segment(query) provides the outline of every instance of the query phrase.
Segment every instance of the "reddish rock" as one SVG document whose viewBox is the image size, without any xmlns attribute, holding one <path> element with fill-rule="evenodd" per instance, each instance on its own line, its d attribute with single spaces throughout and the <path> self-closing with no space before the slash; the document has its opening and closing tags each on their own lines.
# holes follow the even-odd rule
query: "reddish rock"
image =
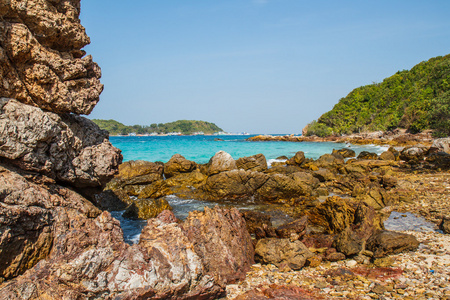
<svg viewBox="0 0 450 300">
<path fill-rule="evenodd" d="M 269 215 L 257 211 L 249 210 L 241 210 L 242 215 L 246 222 L 248 232 L 251 234 L 255 234 L 256 238 L 258 239 L 266 237 L 276 237 L 275 229 L 272 227 L 271 218 Z"/>
<path fill-rule="evenodd" d="M 237 209 L 224 209 L 217 206 L 213 209 L 205 207 L 205 212 L 191 211 L 188 217 L 183 224 L 183 228 L 189 241 L 192 242 L 195 253 L 200 257 L 206 272 L 215 276 L 219 276 L 224 283 L 231 283 L 245 278 L 245 273 L 250 270 L 250 266 L 254 263 L 254 250 L 250 234 L 248 233 L 245 221 Z"/>
<path fill-rule="evenodd" d="M 307 223 L 308 225 L 308 220 L 307 216 L 303 216 L 303 217 L 294 221 L 280 226 L 276 228 L 276 232 L 278 237 L 283 238 L 290 238 L 292 234 L 300 237 L 302 236 L 306 233 Z"/>
<path fill-rule="evenodd" d="M 249 291 L 236 297 L 235 300 L 264 300 L 268 299 L 275 300 L 314 300 L 325 299 L 324 297 L 312 291 L 303 288 L 290 286 L 282 286 L 272 285 L 268 287 L 259 287 Z"/>
</svg>

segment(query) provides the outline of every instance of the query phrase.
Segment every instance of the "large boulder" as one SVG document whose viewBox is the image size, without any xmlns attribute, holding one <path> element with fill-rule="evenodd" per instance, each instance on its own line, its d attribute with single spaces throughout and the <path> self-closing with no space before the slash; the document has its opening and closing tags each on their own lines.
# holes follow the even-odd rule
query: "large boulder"
<svg viewBox="0 0 450 300">
<path fill-rule="evenodd" d="M 282 199 L 288 199 L 302 196 L 311 194 L 311 187 L 304 182 L 298 179 L 294 176 L 289 176 L 281 174 L 272 174 L 267 180 L 257 191 L 257 195 L 260 199 L 268 201 L 276 201 Z"/>
<path fill-rule="evenodd" d="M 183 225 L 183 228 L 188 238 L 193 244 L 193 248 L 195 252 L 201 259 L 207 273 L 217 276 L 225 283 L 231 283 L 245 278 L 245 273 L 250 270 L 251 265 L 254 264 L 254 250 L 250 234 L 248 233 L 246 223 L 237 209 L 224 209 L 217 206 L 213 209 L 205 207 L 205 212 L 194 211 L 190 213 Z"/>
<path fill-rule="evenodd" d="M 166 178 L 169 178 L 181 173 L 186 173 L 191 172 L 196 169 L 197 166 L 195 162 L 187 160 L 183 156 L 179 154 L 174 154 L 168 162 L 164 164 L 164 174 Z"/>
<path fill-rule="evenodd" d="M 408 162 L 413 162 L 422 161 L 424 158 L 426 154 L 428 149 L 425 147 L 419 145 L 417 146 L 410 147 L 403 149 L 400 153 L 400 159 L 401 159 Z"/>
<path fill-rule="evenodd" d="M 262 154 L 257 154 L 252 156 L 239 158 L 236 162 L 236 166 L 239 170 L 240 169 L 255 171 L 262 172 L 266 170 L 267 170 L 267 162 L 265 156 Z"/>
<path fill-rule="evenodd" d="M 156 218 L 150 219 L 142 232 L 139 244 L 131 245 L 124 243 L 120 223 L 107 212 L 102 213 L 85 199 L 71 190 L 50 183 L 44 188 L 28 181 L 18 173 L 4 167 L 0 171 L 0 194 L 6 196 L 0 204 L 0 217 L 1 281 L 9 279 L 0 286 L 4 299 L 28 299 L 32 298 L 55 299 L 85 299 L 93 295 L 97 298 L 143 299 L 148 297 L 178 299 L 216 299 L 225 296 L 224 284 L 243 278 L 253 263 L 253 247 L 244 220 L 237 210 L 218 209 L 208 210 L 203 213 L 191 213 L 185 224 L 179 224 L 173 214 L 166 211 Z"/>
<path fill-rule="evenodd" d="M 443 217 L 439 225 L 439 229 L 443 231 L 442 232 L 446 234 L 450 234 L 450 218 L 448 217 Z"/>
<path fill-rule="evenodd" d="M 231 155 L 223 151 L 219 151 L 212 157 L 206 166 L 206 175 L 210 176 L 222 172 L 233 170 L 237 168 L 235 160 L 231 157 Z"/>
<path fill-rule="evenodd" d="M 395 254 L 406 251 L 412 251 L 417 250 L 420 243 L 414 236 L 408 234 L 397 232 L 391 231 L 381 230 L 371 236 L 367 241 L 366 245 L 366 249 L 373 252 L 373 257 L 378 258 L 383 257 L 391 254 Z"/>
<path fill-rule="evenodd" d="M 100 69 L 90 56 L 83 57 L 86 53 L 80 49 L 89 43 L 89 39 L 86 34 L 78 19 L 80 8 L 78 1 L 66 1 L 62 3 L 51 1 L 24 1 L 12 0 L 1 3 L 0 42 L 0 76 L 3 80 L 0 86 L 1 96 L 5 97 L 14 98 L 23 103 L 39 107 L 45 110 L 61 113 L 89 114 L 97 103 L 103 87 L 99 80 L 101 73 Z"/>
<path fill-rule="evenodd" d="M 49 112 L 45 112 L 37 107 L 29 106 L 12 99 L 0 98 L 0 127 L 2 131 L 0 138 L 0 156 L 6 158 L 9 162 L 18 166 L 22 169 L 41 173 L 58 181 L 78 187 L 92 187 L 105 185 L 116 172 L 117 168 L 123 158 L 118 149 L 113 147 L 109 141 L 107 132 L 99 129 L 97 125 L 88 119 L 78 116 L 69 114 L 59 115 Z"/>
<path fill-rule="evenodd" d="M 119 173 L 115 176 L 123 180 L 129 180 L 132 182 L 129 184 L 149 183 L 153 182 L 153 176 L 151 180 L 147 180 L 145 176 L 150 175 L 155 175 L 156 179 L 162 179 L 163 172 L 164 166 L 162 163 L 157 163 L 140 160 L 135 161 L 131 160 L 123 163 L 119 166 Z"/>
<path fill-rule="evenodd" d="M 298 240 L 292 241 L 287 238 L 280 239 L 276 238 L 265 238 L 259 240 L 255 248 L 255 253 L 258 260 L 266 264 L 273 264 L 277 266 L 287 265 L 290 269 L 297 270 L 301 269 L 305 264 L 307 259 L 313 256 L 313 254 L 303 243 Z"/>
<path fill-rule="evenodd" d="M 222 172 L 218 174 L 207 177 L 205 184 L 202 188 L 209 197 L 215 199 L 233 199 L 247 197 L 251 196 L 262 186 L 269 180 L 269 175 L 261 172 L 246 171 L 241 169 L 237 170 L 234 170 Z"/>
<path fill-rule="evenodd" d="M 314 208 L 308 213 L 309 221 L 317 226 L 324 228 L 329 234 L 339 233 L 343 231 L 352 224 L 353 224 L 355 216 L 355 208 L 351 205 L 344 199 L 337 196 L 332 196 L 327 198 L 324 202 Z"/>
<path fill-rule="evenodd" d="M 432 144 L 432 147 L 437 149 L 439 151 L 446 152 L 444 153 L 450 154 L 450 139 L 448 136 L 447 138 L 443 138 L 435 139 Z"/>
</svg>

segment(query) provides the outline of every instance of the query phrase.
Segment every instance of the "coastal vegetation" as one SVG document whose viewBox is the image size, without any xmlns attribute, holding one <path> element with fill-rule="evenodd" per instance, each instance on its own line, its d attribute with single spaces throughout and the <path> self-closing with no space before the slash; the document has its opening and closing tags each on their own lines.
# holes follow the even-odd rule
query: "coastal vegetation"
<svg viewBox="0 0 450 300">
<path fill-rule="evenodd" d="M 111 120 L 93 119 L 92 121 L 98 125 L 102 129 L 108 131 L 112 135 L 127 135 L 131 133 L 142 134 L 166 134 L 174 132 L 178 132 L 185 135 L 190 135 L 195 133 L 202 132 L 205 134 L 211 134 L 223 131 L 222 129 L 215 124 L 210 122 L 193 120 L 179 120 L 174 122 L 164 123 L 154 123 L 148 126 L 146 125 L 136 125 L 128 126 L 115 120 Z"/>
<path fill-rule="evenodd" d="M 403 127 L 413 134 L 428 129 L 434 130 L 434 135 L 440 137 L 450 135 L 450 54 L 443 56 L 439 56 L 418 64 L 410 70 L 399 71 L 395 74 L 385 79 L 380 83 L 375 83 L 357 88 L 352 91 L 335 105 L 333 109 L 322 115 L 319 119 L 308 124 L 306 135 L 328 136 L 380 130 L 385 131 Z"/>
</svg>

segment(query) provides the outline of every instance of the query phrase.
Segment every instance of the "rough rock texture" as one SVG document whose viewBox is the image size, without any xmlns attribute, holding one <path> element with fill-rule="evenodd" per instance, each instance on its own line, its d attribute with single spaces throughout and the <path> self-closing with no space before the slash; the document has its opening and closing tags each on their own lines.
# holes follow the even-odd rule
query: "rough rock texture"
<svg viewBox="0 0 450 300">
<path fill-rule="evenodd" d="M 373 252 L 373 256 L 376 258 L 383 257 L 392 254 L 396 254 L 405 251 L 413 251 L 418 249 L 419 243 L 415 237 L 408 234 L 390 231 L 380 231 L 373 235 L 367 240 L 366 249 Z"/>
<path fill-rule="evenodd" d="M 355 157 L 356 155 L 355 151 L 351 149 L 347 148 L 342 148 L 337 150 L 333 149 L 332 154 L 338 154 L 345 158 Z"/>
<path fill-rule="evenodd" d="M 267 162 L 265 156 L 262 154 L 258 154 L 248 157 L 243 157 L 236 160 L 236 165 L 238 169 L 242 169 L 247 170 L 262 172 L 266 170 L 267 170 Z"/>
<path fill-rule="evenodd" d="M 369 160 L 373 159 L 374 160 L 378 159 L 378 155 L 375 153 L 370 152 L 366 151 L 362 151 L 357 157 L 359 159 L 364 159 Z"/>
<path fill-rule="evenodd" d="M 192 161 L 186 160 L 183 156 L 179 154 L 174 154 L 168 162 L 164 164 L 164 174 L 166 178 L 169 178 L 181 173 L 187 173 L 193 171 L 196 167 L 196 163 Z"/>
<path fill-rule="evenodd" d="M 42 186 L 28 181 L 13 168 L 0 165 L 0 281 L 18 276 L 33 266 L 40 260 L 46 258 L 50 253 L 54 239 L 65 232 L 57 224 L 69 222 L 68 216 L 73 217 L 77 216 L 94 217 L 100 214 L 100 211 L 84 198 L 72 191 L 54 184 L 51 179 L 40 176 L 35 180 L 47 181 L 50 185 Z"/>
<path fill-rule="evenodd" d="M 256 172 L 239 169 L 240 170 L 234 170 L 222 172 L 218 174 L 207 177 L 205 184 L 202 189 L 208 194 L 216 198 L 223 199 L 227 199 L 248 197 L 254 194 L 262 185 L 266 183 L 270 176 L 261 172 Z"/>
<path fill-rule="evenodd" d="M 91 121 L 82 117 L 66 114 L 60 116 L 49 112 L 45 112 L 38 108 L 26 105 L 11 99 L 0 98 L 0 149 L 0 156 L 5 158 L 11 163 L 16 165 L 22 169 L 41 173 L 58 181 L 64 182 L 78 187 L 97 186 L 104 185 L 115 174 L 122 157 L 119 150 L 113 147 L 108 140 L 107 132 L 101 130 Z"/>
<path fill-rule="evenodd" d="M 404 160 L 408 162 L 413 161 L 422 161 L 426 155 L 427 149 L 426 147 L 416 146 L 415 146 L 403 149 L 400 153 L 400 159 Z"/>
<path fill-rule="evenodd" d="M 448 154 L 450 154 L 450 138 L 446 137 L 448 138 L 442 138 L 434 140 L 432 146 L 433 147 L 438 149 L 438 151 L 442 151 Z"/>
<path fill-rule="evenodd" d="M 59 2 L 42 0 L 28 1 L 12 0 L 0 3 L 0 78 L 4 79 L 0 83 L 0 96 L 13 98 L 27 104 L 58 113 L 64 113 L 89 114 L 97 103 L 103 86 L 99 81 L 101 74 L 100 68 L 92 60 L 91 56 L 83 57 L 85 53 L 80 49 L 89 43 L 89 39 L 80 23 L 78 18 L 80 11 L 79 1 L 67 1 Z"/>
<path fill-rule="evenodd" d="M 217 206 L 213 209 L 206 208 L 204 212 L 195 211 L 190 213 L 183 225 L 183 227 L 189 240 L 193 243 L 195 252 L 201 259 L 206 271 L 219 277 L 220 281 L 228 283 L 237 281 L 245 278 L 245 274 L 254 262 L 254 250 L 250 235 L 247 230 L 246 223 L 237 209 L 224 209 Z"/>
<path fill-rule="evenodd" d="M 128 206 L 126 210 L 123 214 L 123 217 L 134 219 L 141 219 L 146 220 L 158 216 L 162 211 L 166 210 L 170 210 L 172 209 L 167 200 L 163 198 L 156 199 L 140 199 L 132 202 L 132 204 Z"/>
<path fill-rule="evenodd" d="M 300 166 L 305 160 L 305 156 L 303 151 L 298 151 L 293 157 L 286 161 L 286 164 L 291 165 L 298 165 Z"/>
<path fill-rule="evenodd" d="M 2 199 L 1 207 L 20 212 L 21 207 L 34 208 L 37 213 L 32 215 L 28 213 L 11 215 L 10 219 L 2 220 L 1 249 L 10 249 L 0 255 L 3 278 L 11 278 L 32 266 L 22 266 L 26 259 L 38 263 L 24 274 L 1 285 L 0 292 L 4 299 L 26 299 L 39 297 L 43 299 L 144 299 L 148 298 L 175 299 L 216 299 L 224 296 L 224 284 L 243 278 L 253 261 L 253 248 L 243 219 L 237 210 L 216 209 L 190 215 L 186 224 L 180 224 L 171 212 L 165 211 L 157 218 L 150 219 L 143 230 L 139 244 L 130 246 L 124 243 L 120 224 L 106 212 L 102 213 L 86 200 L 72 191 L 56 186 L 53 194 L 42 188 L 29 183 L 21 176 L 11 171 L 2 169 L 0 179 L 6 188 L 19 182 L 23 189 Z M 41 193 L 49 208 L 37 207 L 33 195 Z M 23 245 L 28 250 L 25 255 L 13 251 Z"/>
<path fill-rule="evenodd" d="M 264 239 L 260 239 L 256 245 L 255 250 L 257 257 L 261 262 L 266 263 L 270 263 L 279 266 L 286 264 L 290 268 L 294 270 L 301 269 L 305 264 L 307 259 L 313 256 L 313 253 L 301 242 L 297 240 L 292 242 L 290 239 L 284 239 L 266 238 Z"/>
</svg>

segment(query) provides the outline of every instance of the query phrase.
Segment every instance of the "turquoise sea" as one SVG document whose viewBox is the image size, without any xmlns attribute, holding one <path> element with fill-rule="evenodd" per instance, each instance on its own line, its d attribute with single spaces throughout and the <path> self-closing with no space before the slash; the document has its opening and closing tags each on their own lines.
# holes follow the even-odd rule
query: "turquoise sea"
<svg viewBox="0 0 450 300">
<path fill-rule="evenodd" d="M 118 136 L 114 136 L 110 137 L 111 143 L 116 147 L 122 150 L 124 161 L 133 160 L 159 161 L 166 162 L 176 153 L 183 155 L 186 159 L 194 161 L 198 163 L 207 163 L 212 156 L 217 152 L 222 150 L 228 153 L 235 159 L 260 153 L 264 154 L 269 163 L 273 160 L 281 156 L 292 157 L 297 151 L 303 151 L 306 157 L 316 159 L 326 153 L 331 153 L 333 149 L 338 149 L 346 147 L 352 148 L 357 154 L 362 151 L 368 151 L 380 153 L 388 149 L 386 147 L 374 146 L 365 146 L 347 145 L 343 143 L 339 143 L 325 142 L 321 143 L 313 142 L 282 142 L 278 141 L 268 142 L 252 142 L 245 140 L 251 136 L 245 135 L 231 135 L 229 136 Z"/>
</svg>

